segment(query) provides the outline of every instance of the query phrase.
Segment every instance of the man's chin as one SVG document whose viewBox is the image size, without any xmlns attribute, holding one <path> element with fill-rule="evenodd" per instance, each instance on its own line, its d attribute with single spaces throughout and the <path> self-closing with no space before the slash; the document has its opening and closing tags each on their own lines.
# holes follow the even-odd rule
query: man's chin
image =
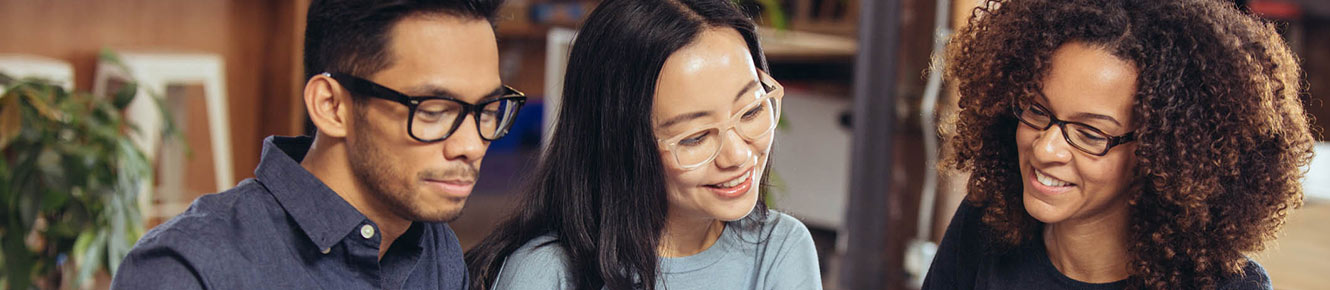
<svg viewBox="0 0 1330 290">
<path fill-rule="evenodd" d="M 448 223 L 460 217 L 465 201 L 463 201 L 456 204 L 456 206 L 451 206 L 444 208 L 422 209 L 418 209 L 418 214 L 413 219 L 412 221 L 438 223 Z"/>
</svg>

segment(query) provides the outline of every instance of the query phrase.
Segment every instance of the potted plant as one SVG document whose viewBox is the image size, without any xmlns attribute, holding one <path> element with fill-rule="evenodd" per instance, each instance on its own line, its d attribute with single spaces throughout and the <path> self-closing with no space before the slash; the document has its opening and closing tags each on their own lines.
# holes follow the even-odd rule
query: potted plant
<svg viewBox="0 0 1330 290">
<path fill-rule="evenodd" d="M 72 286 L 80 286 L 99 270 L 107 270 L 111 275 L 145 229 L 138 207 L 138 195 L 153 176 L 153 166 L 129 137 L 138 129 L 124 120 L 122 112 L 136 97 L 136 87 L 132 82 L 124 85 L 109 96 L 99 97 L 86 92 L 70 92 L 60 86 L 38 79 L 16 79 L 0 73 L 0 87 L 6 88 L 0 98 L 0 215 L 3 221 L 0 225 L 0 289 L 59 288 L 63 282 L 72 282 Z M 114 55 L 103 52 L 101 58 L 116 63 Z M 176 129 L 168 120 L 165 127 L 168 135 Z"/>
</svg>

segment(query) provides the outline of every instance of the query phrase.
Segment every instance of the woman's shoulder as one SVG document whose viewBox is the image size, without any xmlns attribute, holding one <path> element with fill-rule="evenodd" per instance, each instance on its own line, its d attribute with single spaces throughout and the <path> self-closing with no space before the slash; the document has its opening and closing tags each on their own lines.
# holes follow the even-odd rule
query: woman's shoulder
<svg viewBox="0 0 1330 290">
<path fill-rule="evenodd" d="M 556 237 L 552 234 L 545 234 L 529 240 L 506 258 L 495 282 L 494 289 L 570 289 L 572 281 L 569 270 L 569 259 L 564 249 L 559 245 Z"/>
<path fill-rule="evenodd" d="M 757 233 L 765 239 L 778 240 L 786 240 L 790 238 L 797 238 L 808 237 L 811 241 L 811 233 L 803 222 L 796 218 L 787 214 L 774 210 L 767 209 L 764 215 L 758 215 L 755 213 L 749 217 L 738 222 L 739 230 L 751 233 Z"/>
<path fill-rule="evenodd" d="M 933 258 L 926 275 L 921 289 L 961 289 L 974 286 L 980 270 L 987 263 L 991 262 L 985 249 L 985 239 L 981 236 L 985 230 L 981 221 L 982 212 L 980 208 L 973 205 L 968 201 L 962 201 L 953 215 Z"/>
<path fill-rule="evenodd" d="M 785 256 L 795 252 L 799 255 L 810 253 L 815 257 L 815 245 L 810 231 L 802 221 L 790 215 L 774 210 L 768 210 L 760 216 L 755 213 L 734 225 L 734 234 L 729 239 L 729 243 L 740 245 L 741 249 L 755 246 L 769 251 L 763 251 L 766 255 Z"/>
<path fill-rule="evenodd" d="M 1218 288 L 1222 290 L 1264 290 L 1273 289 L 1271 281 L 1263 267 L 1254 260 L 1248 259 L 1246 264 L 1243 268 L 1243 276 L 1237 276 L 1229 277 L 1220 281 Z"/>
<path fill-rule="evenodd" d="M 566 251 L 558 244 L 557 237 L 551 233 L 548 233 L 529 240 L 509 255 L 507 261 L 512 261 L 515 259 L 545 261 L 567 260 Z"/>
<path fill-rule="evenodd" d="M 816 247 L 809 230 L 802 221 L 790 215 L 769 209 L 761 220 L 764 239 L 760 240 L 757 247 L 764 250 L 758 251 L 761 260 L 759 272 L 766 272 L 768 285 L 775 285 L 777 289 L 821 289 L 821 277 Z"/>
</svg>

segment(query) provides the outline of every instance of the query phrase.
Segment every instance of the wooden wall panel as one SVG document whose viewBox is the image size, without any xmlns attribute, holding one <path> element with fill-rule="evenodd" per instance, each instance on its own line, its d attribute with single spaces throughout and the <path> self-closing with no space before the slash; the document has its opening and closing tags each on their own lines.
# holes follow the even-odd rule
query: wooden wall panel
<svg viewBox="0 0 1330 290">
<path fill-rule="evenodd" d="M 103 49 L 217 53 L 225 58 L 235 175 L 236 180 L 251 177 L 258 160 L 262 137 L 273 134 L 294 134 L 298 132 L 291 120 L 291 66 L 298 63 L 298 50 L 291 47 L 297 44 L 292 34 L 295 9 L 303 13 L 305 1 L 217 0 L 130 0 L 108 1 L 84 0 L 42 1 L 0 0 L 0 53 L 19 53 L 45 56 L 70 61 L 75 67 L 75 87 L 81 90 L 91 90 L 98 50 Z"/>
</svg>

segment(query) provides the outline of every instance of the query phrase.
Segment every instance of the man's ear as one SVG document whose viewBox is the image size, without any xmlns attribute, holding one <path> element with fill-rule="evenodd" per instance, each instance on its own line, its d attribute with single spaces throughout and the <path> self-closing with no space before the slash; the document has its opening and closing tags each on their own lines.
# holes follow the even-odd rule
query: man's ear
<svg viewBox="0 0 1330 290">
<path fill-rule="evenodd" d="M 331 77 L 324 74 L 318 74 L 308 80 L 303 90 L 303 98 L 307 113 L 320 134 L 338 138 L 345 138 L 349 129 L 349 123 L 351 116 L 351 100 L 349 95 L 345 94 L 340 84 Z"/>
</svg>

